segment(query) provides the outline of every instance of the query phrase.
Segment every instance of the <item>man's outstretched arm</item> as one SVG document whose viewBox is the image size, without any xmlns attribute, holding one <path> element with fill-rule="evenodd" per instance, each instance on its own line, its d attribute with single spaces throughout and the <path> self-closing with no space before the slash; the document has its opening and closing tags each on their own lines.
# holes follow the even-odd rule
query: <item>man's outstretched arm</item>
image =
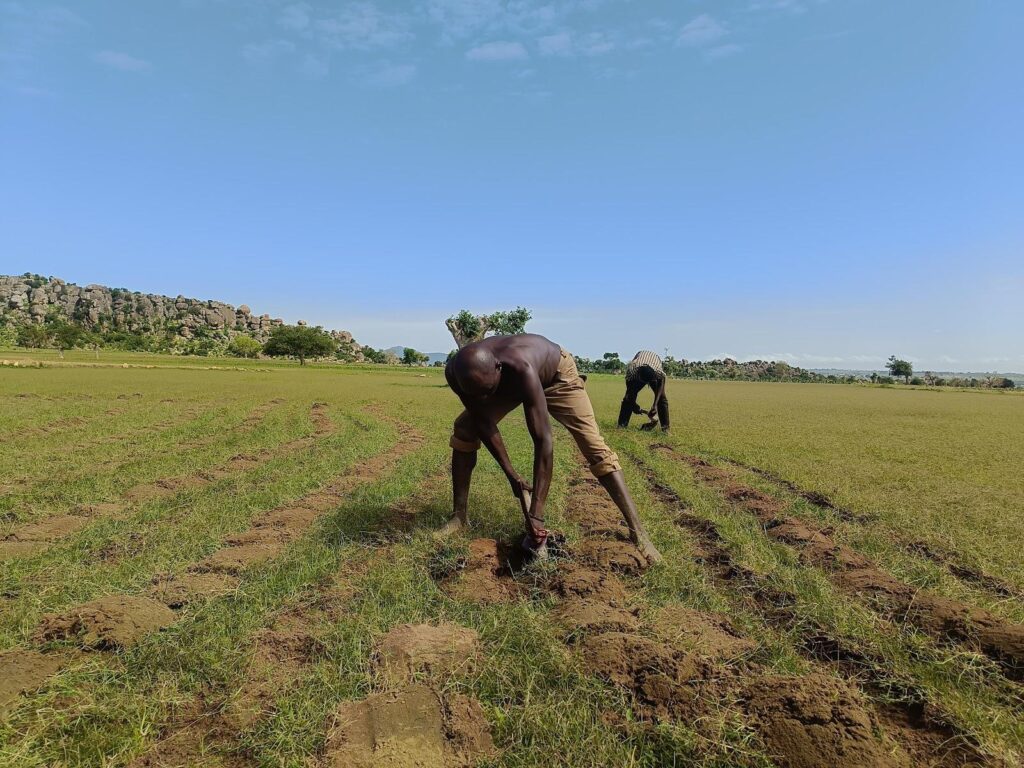
<svg viewBox="0 0 1024 768">
<path fill-rule="evenodd" d="M 544 508 L 550 485 L 553 462 L 553 443 L 549 415 L 543 389 L 535 371 L 528 369 L 524 377 L 524 408 L 527 426 L 534 442 L 534 466 L 533 481 L 534 485 L 530 513 L 530 517 L 539 521 L 544 521 Z"/>
<path fill-rule="evenodd" d="M 494 458 L 508 479 L 512 487 L 513 494 L 518 498 L 523 488 L 530 490 L 530 486 L 517 472 L 511 462 L 496 423 L 493 419 L 473 408 L 470 412 L 473 418 L 480 440 Z"/>
</svg>

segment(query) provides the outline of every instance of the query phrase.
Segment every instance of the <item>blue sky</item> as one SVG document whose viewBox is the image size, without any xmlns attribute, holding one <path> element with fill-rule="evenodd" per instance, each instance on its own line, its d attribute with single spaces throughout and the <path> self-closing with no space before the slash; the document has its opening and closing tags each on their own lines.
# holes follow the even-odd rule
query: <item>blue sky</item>
<svg viewBox="0 0 1024 768">
<path fill-rule="evenodd" d="M 719 356 L 783 358 L 805 366 L 877 367 L 893 352 L 931 369 L 1024 370 L 1024 8 L 1019 2 L 760 0 L 733 2 L 590 0 L 416 0 L 412 2 L 297 2 L 269 0 L 112 0 L 51 4 L 43 0 L 0 0 L 0 273 L 34 272 L 146 291 L 221 299 L 286 318 L 352 330 L 363 343 L 443 350 L 451 346 L 442 319 L 462 307 L 483 311 L 525 305 L 536 313 L 531 328 L 586 356 L 651 348 L 691 359 Z"/>
</svg>

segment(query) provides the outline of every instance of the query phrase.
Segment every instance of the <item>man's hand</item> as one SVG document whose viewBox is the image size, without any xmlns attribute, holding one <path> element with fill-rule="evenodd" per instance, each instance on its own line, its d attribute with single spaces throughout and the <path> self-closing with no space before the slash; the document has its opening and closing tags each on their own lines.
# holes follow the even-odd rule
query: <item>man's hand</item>
<svg viewBox="0 0 1024 768">
<path fill-rule="evenodd" d="M 508 477 L 512 490 L 513 494 L 517 499 L 521 499 L 524 490 L 531 493 L 533 492 L 533 486 L 518 474 L 513 474 Z"/>
</svg>

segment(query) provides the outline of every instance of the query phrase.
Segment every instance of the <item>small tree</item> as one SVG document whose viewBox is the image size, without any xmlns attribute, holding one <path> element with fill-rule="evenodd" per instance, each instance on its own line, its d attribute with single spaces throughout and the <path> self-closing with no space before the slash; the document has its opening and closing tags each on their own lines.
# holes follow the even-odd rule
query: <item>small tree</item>
<svg viewBox="0 0 1024 768">
<path fill-rule="evenodd" d="M 362 349 L 363 355 L 367 362 L 378 364 L 384 364 L 386 361 L 386 357 L 384 351 L 375 349 L 371 347 L 365 346 Z"/>
<path fill-rule="evenodd" d="M 50 334 L 49 329 L 44 326 L 32 324 L 19 327 L 17 333 L 16 342 L 18 346 L 29 348 L 42 348 L 47 346 L 50 341 Z"/>
<path fill-rule="evenodd" d="M 264 347 L 254 337 L 244 334 L 239 334 L 232 338 L 226 350 L 229 355 L 244 358 L 257 358 Z"/>
<path fill-rule="evenodd" d="M 64 352 L 86 342 L 87 338 L 87 334 L 80 326 L 62 321 L 57 321 L 51 325 L 51 334 L 59 355 L 63 360 Z"/>
<path fill-rule="evenodd" d="M 886 366 L 892 377 L 903 377 L 906 384 L 909 383 L 910 379 L 913 374 L 913 369 L 911 363 L 905 360 L 899 359 L 892 355 L 887 361 Z"/>
<path fill-rule="evenodd" d="M 496 312 L 489 315 L 474 315 L 467 310 L 462 310 L 456 315 L 447 319 L 446 324 L 460 350 L 468 344 L 482 339 L 489 333 L 501 335 L 513 335 L 525 333 L 525 325 L 532 317 L 531 311 L 518 306 L 515 310 L 504 312 Z"/>
<path fill-rule="evenodd" d="M 320 327 L 296 326 L 283 325 L 276 327 L 262 349 L 265 355 L 277 357 L 297 357 L 303 366 L 307 358 L 314 358 L 323 357 L 334 353 L 336 346 L 334 339 Z"/>
<path fill-rule="evenodd" d="M 428 361 L 429 360 L 429 356 L 410 347 L 405 347 L 403 352 L 402 363 L 408 366 L 417 366 Z"/>
</svg>

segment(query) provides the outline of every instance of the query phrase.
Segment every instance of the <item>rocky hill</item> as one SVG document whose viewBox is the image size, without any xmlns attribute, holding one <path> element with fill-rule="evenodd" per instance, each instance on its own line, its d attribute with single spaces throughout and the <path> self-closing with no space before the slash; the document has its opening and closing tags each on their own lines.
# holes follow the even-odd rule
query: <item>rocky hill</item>
<svg viewBox="0 0 1024 768">
<path fill-rule="evenodd" d="M 0 276 L 0 325 L 17 328 L 28 325 L 43 325 L 59 321 L 76 324 L 109 340 L 126 340 L 137 347 L 169 352 L 210 354 L 227 345 L 234 336 L 246 334 L 263 343 L 275 328 L 284 324 L 283 319 L 254 314 L 246 304 L 238 307 L 219 301 L 149 294 L 92 284 L 83 287 L 54 277 L 27 274 L 20 276 Z M 348 331 L 331 331 L 334 338 L 356 359 L 361 359 L 360 348 Z"/>
</svg>

